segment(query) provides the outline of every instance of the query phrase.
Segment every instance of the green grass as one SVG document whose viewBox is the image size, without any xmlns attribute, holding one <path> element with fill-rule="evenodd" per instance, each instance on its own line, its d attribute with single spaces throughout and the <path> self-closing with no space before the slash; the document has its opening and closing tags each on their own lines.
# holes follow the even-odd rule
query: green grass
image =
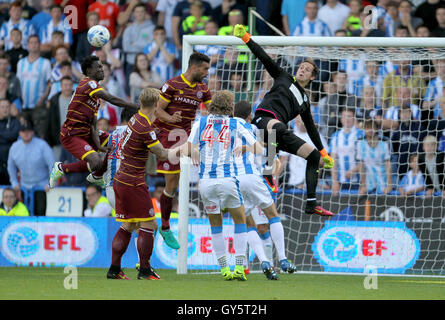
<svg viewBox="0 0 445 320">
<path fill-rule="evenodd" d="M 267 281 L 262 274 L 249 274 L 247 282 L 234 281 L 226 282 L 217 274 L 201 274 L 177 275 L 174 270 L 157 270 L 162 279 L 161 281 L 147 281 L 137 280 L 137 270 L 125 270 L 132 281 L 106 280 L 106 269 L 78 268 L 78 288 L 74 290 L 65 290 L 64 285 L 64 280 L 67 275 L 62 268 L 12 267 L 12 268 L 0 268 L 0 299 L 59 299 L 63 300 L 78 299 L 86 299 L 90 300 L 99 299 L 112 300 L 133 299 L 182 300 L 226 300 L 230 299 L 241 300 L 278 300 L 329 299 L 341 300 L 370 299 L 445 299 L 445 279 L 433 278 L 378 277 L 378 290 L 365 290 L 364 285 L 365 276 L 317 275 L 295 274 L 280 274 L 280 281 Z"/>
</svg>

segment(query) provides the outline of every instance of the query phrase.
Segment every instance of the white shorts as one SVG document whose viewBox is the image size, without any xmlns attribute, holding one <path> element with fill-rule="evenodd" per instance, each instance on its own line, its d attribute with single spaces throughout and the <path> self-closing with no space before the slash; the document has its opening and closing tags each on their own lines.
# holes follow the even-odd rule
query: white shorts
<svg viewBox="0 0 445 320">
<path fill-rule="evenodd" d="M 221 209 L 230 208 L 240 208 L 243 204 L 243 198 L 240 191 L 238 182 L 236 178 L 216 178 L 214 179 L 201 179 L 199 182 L 199 191 L 205 210 L 207 214 L 221 214 Z"/>
<path fill-rule="evenodd" d="M 112 208 L 115 209 L 115 194 L 112 186 L 107 186 L 106 189 L 106 196 Z"/>
<path fill-rule="evenodd" d="M 255 207 L 254 209 L 250 211 L 250 213 L 256 225 L 267 224 L 270 222 L 264 213 L 259 207 Z"/>
<path fill-rule="evenodd" d="M 254 174 L 249 174 L 247 175 L 238 176 L 239 184 L 242 196 L 243 196 L 245 209 L 245 215 L 249 216 L 251 212 L 254 208 L 258 207 L 262 209 L 266 208 L 270 206 L 274 203 L 273 199 L 267 186 L 262 177 Z"/>
</svg>

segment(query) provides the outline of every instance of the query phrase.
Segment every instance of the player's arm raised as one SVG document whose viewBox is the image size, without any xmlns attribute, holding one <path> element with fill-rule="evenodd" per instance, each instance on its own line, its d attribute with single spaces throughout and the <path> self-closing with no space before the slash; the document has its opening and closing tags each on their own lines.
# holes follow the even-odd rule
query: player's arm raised
<svg viewBox="0 0 445 320">
<path fill-rule="evenodd" d="M 128 108 L 139 109 L 139 105 L 135 103 L 124 100 L 111 94 L 107 91 L 104 89 L 96 91 L 91 95 L 95 97 L 95 98 L 99 98 L 104 100 L 116 106 L 124 108 Z"/>
<path fill-rule="evenodd" d="M 280 73 L 285 71 L 277 64 L 273 61 L 269 55 L 265 52 L 263 48 L 251 39 L 251 35 L 246 31 L 243 25 L 237 24 L 234 28 L 234 36 L 242 39 L 246 44 L 254 55 L 262 62 L 268 72 L 273 78 L 277 78 L 280 74 Z"/>
</svg>

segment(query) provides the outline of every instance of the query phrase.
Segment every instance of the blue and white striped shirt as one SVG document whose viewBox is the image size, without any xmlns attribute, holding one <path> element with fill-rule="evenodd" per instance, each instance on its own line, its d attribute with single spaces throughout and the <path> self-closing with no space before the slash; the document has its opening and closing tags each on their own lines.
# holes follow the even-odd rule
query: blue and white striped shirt
<svg viewBox="0 0 445 320">
<path fill-rule="evenodd" d="M 343 71 L 347 73 L 348 82 L 347 87 L 347 92 L 352 95 L 358 96 L 362 96 L 362 94 L 364 83 L 364 78 L 367 73 L 366 68 L 366 64 L 364 59 L 360 60 L 354 59 L 344 59 L 339 62 L 338 70 Z"/>
<path fill-rule="evenodd" d="M 160 49 L 157 53 L 150 64 L 152 69 L 159 74 L 163 82 L 165 82 L 171 78 L 175 76 L 175 71 L 173 63 L 168 64 L 163 55 Z M 168 53 L 173 54 L 178 58 L 178 53 L 175 45 L 171 42 L 165 42 L 164 47 Z M 148 54 L 156 48 L 157 44 L 153 40 L 153 42 L 149 44 L 144 48 L 143 53 Z"/>
<path fill-rule="evenodd" d="M 441 97 L 442 97 L 444 84 L 443 80 L 439 77 L 434 77 L 429 83 L 425 93 L 424 101 L 426 101 L 430 102 Z M 435 104 L 433 108 L 434 112 L 434 118 L 437 118 L 441 116 L 445 116 L 445 115 L 442 115 L 442 111 L 439 102 Z"/>
<path fill-rule="evenodd" d="M 425 187 L 425 180 L 420 170 L 415 176 L 412 170 L 410 170 L 402 179 L 400 182 L 399 187 L 404 189 L 405 193 L 410 191 L 415 190 L 421 187 Z"/>
<path fill-rule="evenodd" d="M 358 175 L 354 176 L 351 180 L 346 177 L 346 172 L 353 169 L 357 165 L 357 161 L 356 152 L 357 152 L 356 145 L 359 140 L 364 137 L 364 130 L 359 129 L 354 126 L 348 133 L 343 129 L 337 131 L 331 136 L 329 148 L 329 152 L 336 155 L 337 173 L 338 176 L 337 179 L 340 183 L 355 183 L 359 181 Z"/>
<path fill-rule="evenodd" d="M 30 63 L 28 56 L 24 58 L 20 59 L 17 65 L 17 76 L 20 81 L 22 91 L 23 109 L 29 109 L 34 108 L 36 103 L 43 95 L 51 75 L 51 65 L 49 60 L 41 57 Z"/>
<path fill-rule="evenodd" d="M 56 25 L 53 19 L 45 26 L 40 29 L 40 32 L 39 37 L 41 41 L 42 44 L 50 43 L 51 42 L 52 34 L 54 31 L 60 31 L 64 33 L 64 43 L 67 43 L 72 44 L 73 42 L 73 36 L 72 31 L 67 20 L 65 19 L 60 21 Z"/>
<path fill-rule="evenodd" d="M 107 146 L 111 146 L 111 150 L 108 154 L 107 165 L 107 170 L 104 175 L 104 179 L 107 187 L 113 187 L 113 181 L 114 177 L 118 170 L 120 166 L 121 157 L 120 154 L 120 148 L 127 126 L 119 126 L 110 134 Z"/>
<path fill-rule="evenodd" d="M 247 130 L 239 120 L 225 116 L 219 116 L 210 114 L 209 116 L 201 117 L 199 121 L 194 121 L 188 141 L 193 145 L 198 145 L 200 153 L 200 171 L 199 173 L 200 179 L 208 179 L 236 177 L 233 152 L 235 147 L 235 141 L 245 139 L 247 145 L 250 146 L 256 142 L 256 139 L 249 130 Z"/>
<path fill-rule="evenodd" d="M 388 141 L 379 140 L 375 147 L 371 147 L 366 139 L 360 139 L 357 144 L 357 160 L 363 162 L 365 167 L 366 175 L 366 185 L 368 191 L 376 191 L 380 193 L 387 187 L 388 183 L 387 179 L 386 174 L 385 162 L 390 160 L 390 149 Z"/>
<path fill-rule="evenodd" d="M 292 36 L 332 36 L 332 33 L 327 24 L 321 20 L 320 19 L 316 19 L 312 21 L 309 20 L 308 17 L 305 17 L 302 22 L 298 24 L 293 32 Z"/>
<path fill-rule="evenodd" d="M 11 20 L 6 21 L 8 22 L 3 23 L 0 29 L 0 40 L 4 41 L 4 49 L 5 51 L 9 50 L 13 48 L 13 44 L 10 38 L 11 31 L 14 29 L 19 29 L 22 33 L 22 48 L 27 49 L 28 40 L 29 36 L 34 35 L 35 31 L 33 26 L 29 20 L 22 18 L 17 24 L 13 24 Z"/>
<path fill-rule="evenodd" d="M 263 167 L 263 156 L 260 155 L 258 156 L 250 152 L 245 152 L 239 157 L 235 157 L 235 175 L 238 176 L 250 174 L 261 175 Z M 247 122 L 243 119 L 235 117 L 252 135 L 256 137 L 256 133 L 257 127 Z M 241 138 L 241 145 L 243 146 L 247 145 L 245 137 Z"/>
<path fill-rule="evenodd" d="M 398 106 L 393 106 L 389 108 L 388 108 L 384 115 L 384 119 L 396 121 L 400 121 L 400 117 L 399 113 L 400 107 Z M 420 120 L 420 107 L 414 104 L 410 104 L 411 114 L 412 119 Z"/>
</svg>

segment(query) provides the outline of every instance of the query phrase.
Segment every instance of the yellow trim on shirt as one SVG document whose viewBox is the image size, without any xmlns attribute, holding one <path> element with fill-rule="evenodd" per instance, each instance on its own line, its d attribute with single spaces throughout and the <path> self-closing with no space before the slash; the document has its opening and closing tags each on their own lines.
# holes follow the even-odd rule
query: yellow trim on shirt
<svg viewBox="0 0 445 320">
<path fill-rule="evenodd" d="M 190 87 L 193 88 L 195 87 L 197 83 L 192 84 L 185 78 L 183 74 L 180 75 L 180 76 L 185 83 Z"/>
<path fill-rule="evenodd" d="M 172 101 L 167 99 L 166 98 L 161 95 L 160 94 L 160 98 L 161 98 L 165 101 L 169 103 Z"/>
<path fill-rule="evenodd" d="M 139 109 L 138 114 L 147 120 L 150 125 L 151 125 L 151 123 L 148 117 L 147 115 L 146 117 L 145 113 L 144 115 Z"/>
<path fill-rule="evenodd" d="M 146 146 L 149 148 L 150 148 L 160 143 L 160 142 L 158 139 L 157 141 L 149 145 Z"/>
<path fill-rule="evenodd" d="M 81 157 L 81 160 L 84 160 L 86 156 L 87 156 L 92 153 L 97 152 L 95 150 L 91 150 L 87 152 Z"/>
<path fill-rule="evenodd" d="M 94 93 L 95 93 L 99 91 L 103 90 L 103 88 L 98 88 L 94 90 L 89 93 L 90 98 Z"/>
</svg>

